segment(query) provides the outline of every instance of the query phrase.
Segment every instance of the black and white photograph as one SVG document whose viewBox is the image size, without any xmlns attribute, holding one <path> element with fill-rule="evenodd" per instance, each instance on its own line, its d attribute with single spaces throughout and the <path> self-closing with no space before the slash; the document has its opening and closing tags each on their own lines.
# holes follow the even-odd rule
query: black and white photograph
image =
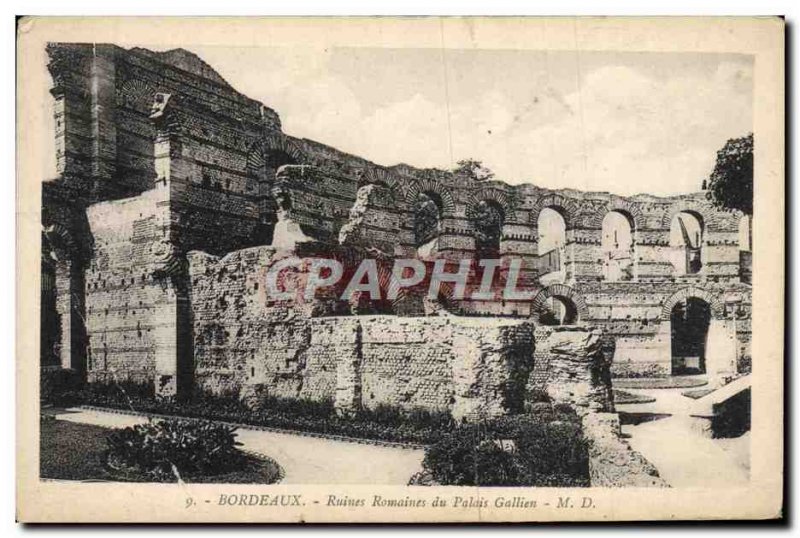
<svg viewBox="0 0 800 538">
<path fill-rule="evenodd" d="M 756 129 L 756 52 L 577 47 L 480 46 L 482 32 L 501 32 L 502 22 L 443 18 L 438 46 L 382 43 L 358 46 L 281 43 L 278 22 L 262 19 L 264 42 L 221 44 L 201 37 L 165 44 L 132 31 L 110 40 L 62 38 L 56 30 L 24 49 L 27 61 L 17 66 L 38 81 L 26 98 L 37 102 L 38 177 L 27 179 L 36 190 L 28 248 L 36 251 L 31 348 L 39 354 L 24 358 L 36 385 L 24 398 L 35 416 L 36 488 L 177 488 L 178 511 L 220 510 L 259 506 L 265 518 L 282 520 L 281 511 L 304 506 L 300 521 L 319 507 L 329 520 L 368 518 L 440 507 L 470 519 L 484 508 L 496 519 L 536 520 L 541 509 L 558 519 L 591 519 L 614 508 L 601 492 L 630 490 L 638 496 L 756 489 L 759 418 L 751 413 L 751 393 L 768 383 L 780 388 L 782 351 L 754 345 L 756 339 L 782 338 L 783 301 L 758 304 L 762 324 L 775 315 L 774 327 L 757 324 L 755 287 L 782 282 L 782 262 L 759 277 L 784 229 L 757 201 L 777 193 L 782 208 L 782 179 L 753 186 L 759 151 L 784 142 Z M 782 25 L 775 19 L 748 20 L 756 30 L 782 39 Z M 569 33 L 560 22 L 538 23 L 545 31 Z M 323 22 L 294 21 L 308 33 Z M 367 29 L 393 23 L 376 19 L 363 22 Z M 472 32 L 472 47 L 453 37 Z"/>
</svg>

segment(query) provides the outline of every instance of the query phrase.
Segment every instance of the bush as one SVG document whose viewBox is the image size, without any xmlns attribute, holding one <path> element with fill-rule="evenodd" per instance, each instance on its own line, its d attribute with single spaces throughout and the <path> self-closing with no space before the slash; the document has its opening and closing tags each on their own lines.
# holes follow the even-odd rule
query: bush
<svg viewBox="0 0 800 538">
<path fill-rule="evenodd" d="M 744 374 L 748 374 L 752 372 L 752 359 L 750 355 L 740 355 L 737 359 L 737 373 Z"/>
<path fill-rule="evenodd" d="M 151 400 L 155 398 L 155 387 L 153 381 L 141 382 L 127 379 L 108 383 L 88 383 L 83 393 L 83 398 L 89 403 L 102 406 L 104 402 L 111 403 L 117 403 L 128 408 L 131 403 L 143 400 Z"/>
<path fill-rule="evenodd" d="M 157 481 L 175 481 L 177 472 L 182 479 L 200 476 L 216 475 L 235 470 L 243 465 L 245 454 L 236 448 L 241 444 L 235 441 L 235 428 L 207 421 L 163 420 L 125 428 L 111 434 L 107 437 L 109 464 L 115 467 L 141 473 Z"/>
<path fill-rule="evenodd" d="M 267 397 L 257 409 L 251 409 L 241 401 L 236 393 L 215 394 L 198 390 L 188 399 L 165 398 L 155 399 L 152 395 L 152 384 L 139 385 L 131 382 L 114 384 L 92 384 L 82 392 L 82 403 L 118 409 L 132 409 L 140 412 L 223 421 L 258 426 L 263 426 L 308 432 L 396 442 L 427 444 L 438 440 L 443 432 L 451 430 L 455 425 L 448 411 L 430 411 L 422 409 L 402 410 L 396 407 L 382 405 L 372 409 L 362 409 L 349 416 L 341 416 L 337 413 L 332 400 L 315 401 L 274 397 Z"/>
<path fill-rule="evenodd" d="M 77 370 L 57 368 L 57 369 L 40 370 L 40 401 L 43 403 L 58 406 L 71 406 L 81 403 L 80 393 L 83 385 L 83 382 L 80 374 Z"/>
<path fill-rule="evenodd" d="M 456 432 L 444 436 L 441 440 L 427 448 L 423 462 L 423 468 L 428 471 L 436 482 L 446 485 L 475 486 L 513 486 L 519 484 L 521 472 L 514 457 L 511 453 L 504 451 L 498 440 L 483 434 L 478 427 L 459 427 Z"/>
<path fill-rule="evenodd" d="M 584 438 L 579 420 L 572 410 L 552 409 L 537 415 L 521 415 L 497 419 L 481 424 L 468 424 L 460 426 L 427 448 L 423 461 L 423 470 L 437 483 L 444 485 L 475 486 L 541 486 L 566 487 L 589 486 L 588 443 Z"/>
</svg>

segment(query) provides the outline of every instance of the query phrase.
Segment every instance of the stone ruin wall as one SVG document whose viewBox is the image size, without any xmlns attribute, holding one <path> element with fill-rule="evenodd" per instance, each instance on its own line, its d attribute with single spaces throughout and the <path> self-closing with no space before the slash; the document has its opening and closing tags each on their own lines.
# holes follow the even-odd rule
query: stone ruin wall
<svg viewBox="0 0 800 538">
<path fill-rule="evenodd" d="M 43 283 L 53 304 L 51 343 L 43 347 L 42 363 L 90 369 L 95 379 L 136 371 L 174 388 L 181 375 L 189 385 L 193 374 L 223 386 L 252 351 L 225 344 L 216 349 L 197 345 L 199 321 L 191 316 L 204 312 L 190 283 L 188 253 L 195 250 L 217 255 L 249 252 L 248 248 L 270 243 L 281 212 L 310 240 L 373 245 L 389 255 L 404 255 L 413 250 L 411 201 L 420 193 L 434 193 L 443 203 L 436 256 L 454 259 L 475 255 L 475 205 L 488 200 L 505 214 L 499 255 L 520 257 L 528 269 L 523 282 L 540 293 L 532 303 L 462 302 L 454 312 L 473 316 L 530 317 L 548 296 L 560 294 L 576 302 L 582 324 L 593 325 L 618 338 L 613 369 L 620 374 L 664 374 L 669 367 L 668 326 L 663 307 L 690 293 L 708 300 L 720 322 L 738 315 L 737 336 L 740 355 L 750 355 L 750 286 L 739 280 L 738 213 L 715 211 L 700 193 L 669 198 L 544 189 L 528 184 L 511 186 L 499 181 L 478 182 L 442 171 L 417 169 L 406 165 L 382 167 L 316 142 L 283 134 L 275 111 L 238 93 L 198 57 L 181 49 L 161 53 L 106 45 L 53 44 L 48 48 L 55 106 L 58 177 L 43 183 Z M 629 214 L 635 225 L 636 279 L 631 282 L 604 282 L 599 262 L 602 217 L 615 208 Z M 669 227 L 673 215 L 685 209 L 701 215 L 704 223 L 703 270 L 697 275 L 677 276 L 669 260 Z M 566 220 L 566 240 L 560 272 L 540 277 L 536 219 L 544 208 L 556 208 Z M 293 391 L 292 360 L 284 359 L 281 390 Z M 281 334 L 278 322 L 272 330 L 289 354 L 298 335 Z M 726 296 L 740 295 L 737 315 L 727 309 Z M 190 354 L 200 352 L 196 369 Z"/>
<path fill-rule="evenodd" d="M 535 329 L 531 321 L 456 317 L 452 316 L 424 317 L 367 316 L 311 317 L 314 306 L 293 301 L 271 301 L 264 295 L 266 270 L 286 254 L 269 247 L 254 247 L 221 258 L 195 251 L 189 254 L 196 385 L 214 393 L 233 393 L 247 400 L 270 396 L 316 400 L 333 400 L 339 409 L 373 408 L 384 405 L 406 409 L 450 410 L 455 416 L 471 418 L 501 415 L 521 407 L 534 393 L 546 393 L 556 402 L 570 403 L 588 411 L 612 410 L 609 368 L 610 354 L 599 342 L 599 332 L 584 328 L 563 328 Z"/>
<path fill-rule="evenodd" d="M 618 340 L 614 372 L 618 375 L 669 375 L 671 366 L 669 316 L 663 307 L 681 297 L 698 297 L 715 306 L 712 310 L 715 320 L 729 328 L 735 324 L 737 355 L 746 358 L 750 356 L 750 338 L 751 287 L 740 277 L 739 214 L 715 210 L 702 194 L 664 199 L 648 196 L 625 198 L 606 193 L 554 192 L 528 186 L 512 187 L 503 184 L 459 185 L 447 186 L 455 180 L 451 177 L 427 185 L 431 190 L 435 187 L 445 200 L 453 200 L 452 209 L 445 211 L 437 256 L 457 260 L 464 256 L 475 257 L 474 233 L 469 220 L 470 205 L 481 199 L 503 199 L 514 219 L 504 225 L 500 249 L 501 256 L 515 256 L 535 267 L 537 250 L 535 222 L 544 206 L 563 209 L 567 228 L 562 271 L 554 281 L 523 273 L 520 286 L 541 291 L 541 301 L 552 295 L 564 296 L 576 303 L 581 321 L 600 328 Z M 361 244 L 374 244 L 387 240 L 387 230 L 394 230 L 395 255 L 402 256 L 414 252 L 408 227 L 414 218 L 408 206 L 423 181 L 407 179 L 387 172 L 377 182 L 397 203 L 393 209 L 371 206 L 372 224 L 363 235 L 368 239 Z M 602 273 L 601 229 L 603 216 L 615 208 L 634 214 L 635 280 L 615 282 L 605 280 Z M 670 225 L 673 217 L 681 211 L 691 211 L 703 216 L 704 233 L 702 256 L 703 268 L 699 274 L 678 274 L 669 260 L 673 250 L 669 245 Z M 303 211 L 296 212 L 300 225 L 312 235 L 319 226 L 305 227 L 305 184 L 317 185 L 326 174 L 324 170 L 287 166 L 278 173 L 279 183 Z M 461 301 L 453 312 L 466 315 L 536 317 L 536 299 L 533 303 Z M 325 228 L 337 230 L 336 211 L 327 207 L 316 219 L 326 219 Z M 723 304 L 732 295 L 737 302 L 734 308 Z M 393 225 L 381 226 L 381 219 Z M 399 217 L 402 226 L 394 226 Z M 348 204 L 335 200 L 343 207 Z"/>
</svg>

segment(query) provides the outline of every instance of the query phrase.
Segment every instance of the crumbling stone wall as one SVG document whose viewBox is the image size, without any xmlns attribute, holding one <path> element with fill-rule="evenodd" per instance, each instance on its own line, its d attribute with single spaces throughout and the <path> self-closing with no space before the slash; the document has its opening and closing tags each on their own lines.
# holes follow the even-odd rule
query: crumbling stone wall
<svg viewBox="0 0 800 538">
<path fill-rule="evenodd" d="M 317 142 L 285 135 L 276 111 L 237 92 L 199 57 L 182 49 L 160 52 L 104 44 L 61 44 L 48 46 L 54 103 L 57 176 L 43 183 L 43 197 L 44 255 L 56 255 L 57 263 L 45 262 L 42 328 L 42 363 L 84 369 L 97 370 L 98 352 L 115 372 L 146 371 L 153 360 L 169 392 L 183 371 L 199 372 L 221 386 L 255 367 L 246 362 L 260 355 L 258 349 L 228 349 L 224 330 L 214 348 L 202 346 L 204 357 L 192 357 L 197 343 L 192 316 L 202 312 L 212 332 L 212 306 L 190 304 L 187 252 L 197 250 L 220 256 L 272 243 L 280 211 L 301 230 L 302 238 L 398 256 L 419 254 L 413 238 L 414 202 L 423 194 L 439 201 L 439 230 L 433 257 L 455 260 L 475 257 L 480 207 L 491 206 L 500 217 L 498 256 L 523 261 L 522 289 L 547 296 L 554 285 L 579 307 L 578 323 L 599 327 L 618 340 L 613 371 L 621 375 L 662 375 L 670 373 L 669 325 L 663 307 L 688 290 L 715 305 L 715 317 L 736 340 L 739 369 L 750 369 L 750 291 L 747 250 L 738 244 L 739 213 L 715 210 L 702 192 L 673 197 L 631 196 L 482 181 L 441 170 L 415 168 L 405 164 L 383 167 Z M 633 280 L 608 282 L 603 274 L 602 221 L 610 211 L 622 211 L 633 224 Z M 104 312 L 125 312 L 129 284 L 101 292 L 95 285 L 141 278 L 142 251 L 157 248 L 161 267 L 145 279 L 149 297 L 132 299 L 137 306 L 158 305 L 158 314 L 146 314 L 139 325 L 151 324 L 152 344 L 125 320 L 105 319 Z M 703 222 L 701 271 L 685 276 L 673 267 L 669 235 L 673 216 L 689 210 Z M 284 306 L 275 305 L 275 315 L 252 320 L 284 332 L 284 364 L 272 374 L 286 393 L 328 390 L 299 388 L 306 357 L 295 354 L 295 329 L 277 314 Z M 455 301 L 447 307 L 452 313 L 488 317 L 507 316 L 539 322 L 541 300 Z M 538 217 L 546 207 L 560 212 L 566 224 L 566 244 L 557 257 L 539 250 Z M 94 206 L 120 209 L 119 246 L 111 247 L 112 227 L 97 234 L 106 244 L 94 244 L 101 211 Z M 344 313 L 334 301 L 318 301 L 310 311 L 284 310 L 297 318 Z M 149 214 L 158 214 L 158 231 L 140 231 Z M 124 343 L 110 345 L 113 333 Z M 420 308 L 408 308 L 407 314 L 420 314 Z"/>
<path fill-rule="evenodd" d="M 402 317 L 382 315 L 315 317 L 313 301 L 272 300 L 265 294 L 267 269 L 289 254 L 266 246 L 233 252 L 221 258 L 200 252 L 189 252 L 190 301 L 192 306 L 194 378 L 198 386 L 209 391 L 237 393 L 252 404 L 268 395 L 297 399 L 332 400 L 342 411 L 386 405 L 403 409 L 449 410 L 458 419 L 474 420 L 523 411 L 526 391 L 537 362 L 547 365 L 547 373 L 537 381 L 557 401 L 592 410 L 609 410 L 611 405 L 608 366 L 610 356 L 597 331 L 573 328 L 538 330 L 540 337 L 534 338 L 534 325 L 527 320 L 448 317 Z"/>
<path fill-rule="evenodd" d="M 589 443 L 589 460 L 590 482 L 593 487 L 670 487 L 668 483 L 660 477 L 657 469 L 622 438 L 619 417 L 616 413 L 589 413 L 582 417 L 583 432 Z"/>
<path fill-rule="evenodd" d="M 176 289 L 168 274 L 176 269 L 168 238 L 163 235 L 164 222 L 170 215 L 158 206 L 164 193 L 152 190 L 138 197 L 94 204 L 87 212 L 93 245 L 92 254 L 85 273 L 86 321 L 88 337 L 86 369 L 89 381 L 110 382 L 115 380 L 154 381 L 161 375 L 173 377 L 165 381 L 175 390 L 178 337 Z"/>
<path fill-rule="evenodd" d="M 616 376 L 661 376 L 670 374 L 671 364 L 670 346 L 671 338 L 669 312 L 664 311 L 673 298 L 684 295 L 702 298 L 712 305 L 712 316 L 720 322 L 725 322 L 737 343 L 737 353 L 739 357 L 750 357 L 751 323 L 751 289 L 749 285 L 738 282 L 699 282 L 695 277 L 674 278 L 664 282 L 608 282 L 582 283 L 575 286 L 588 306 L 586 322 L 601 329 L 616 341 L 616 348 L 612 370 Z M 736 299 L 735 304 L 727 303 L 732 299 Z"/>
<path fill-rule="evenodd" d="M 581 415 L 591 412 L 614 412 L 610 368 L 614 352 L 614 342 L 596 329 L 584 327 L 560 326 L 562 327 L 537 327 L 535 331 L 536 350 L 534 354 L 534 362 L 536 366 L 528 380 L 526 389 L 528 393 L 543 392 L 555 403 L 567 403 L 574 406 Z"/>
<path fill-rule="evenodd" d="M 416 407 L 442 410 L 449 409 L 453 402 L 454 387 L 452 365 L 454 358 L 453 326 L 448 319 L 397 318 L 386 316 L 361 318 L 361 345 L 359 366 L 361 405 L 370 409 L 382 404 L 408 409 Z"/>
</svg>

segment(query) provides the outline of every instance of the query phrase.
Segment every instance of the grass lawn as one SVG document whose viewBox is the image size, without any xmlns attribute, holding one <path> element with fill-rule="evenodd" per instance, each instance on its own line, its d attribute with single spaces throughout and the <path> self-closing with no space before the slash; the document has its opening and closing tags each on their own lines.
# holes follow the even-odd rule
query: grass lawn
<svg viewBox="0 0 800 538">
<path fill-rule="evenodd" d="M 682 392 L 681 394 L 685 397 L 694 399 L 698 399 L 703 397 L 709 394 L 715 390 L 711 388 L 702 388 L 700 389 L 694 389 Z"/>
<path fill-rule="evenodd" d="M 632 393 L 627 391 L 615 389 L 613 390 L 614 398 L 614 402 L 617 404 L 639 404 L 656 402 L 654 397 Z"/>
<path fill-rule="evenodd" d="M 108 471 L 105 465 L 106 435 L 113 430 L 97 426 L 75 423 L 59 420 L 45 420 L 40 422 L 40 477 L 50 479 L 75 480 L 95 480 L 144 482 L 149 480 L 132 476 L 122 478 L 117 474 Z M 267 484 L 276 482 L 280 475 L 280 468 L 275 462 L 250 457 L 244 470 L 213 476 L 201 477 L 186 481 L 198 483 L 252 483 Z"/>
<path fill-rule="evenodd" d="M 105 471 L 103 463 L 103 453 L 105 449 L 105 435 L 111 430 L 101 427 L 54 420 L 40 421 L 40 478 L 51 478 L 73 480 L 112 480 L 111 476 Z"/>
<path fill-rule="evenodd" d="M 670 377 L 650 378 L 615 378 L 612 380 L 614 388 L 633 389 L 657 389 L 680 388 L 689 388 L 707 385 L 708 381 L 704 377 L 684 376 L 668 376 Z"/>
</svg>

